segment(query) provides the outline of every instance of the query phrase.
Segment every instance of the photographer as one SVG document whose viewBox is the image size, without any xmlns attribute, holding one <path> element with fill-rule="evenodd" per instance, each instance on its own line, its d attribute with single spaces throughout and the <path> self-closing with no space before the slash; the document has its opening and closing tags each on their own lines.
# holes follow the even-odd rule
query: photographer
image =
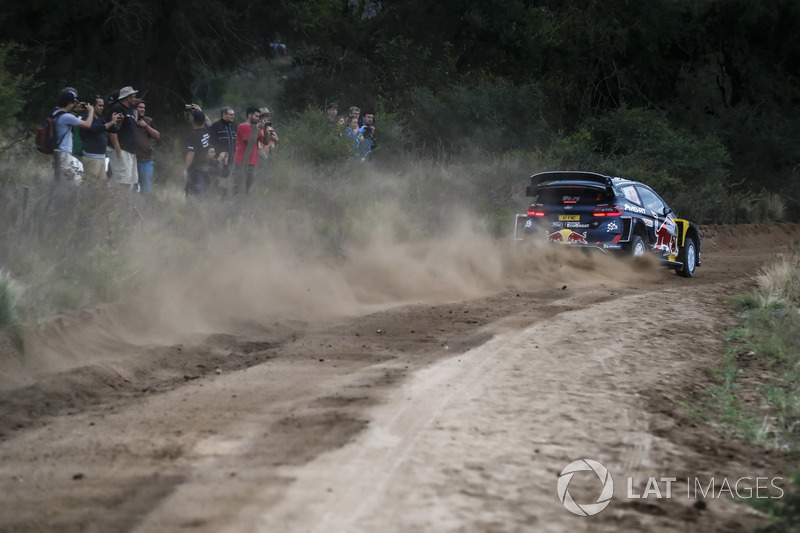
<svg viewBox="0 0 800 533">
<path fill-rule="evenodd" d="M 104 184 L 106 177 L 106 160 L 107 132 L 121 121 L 123 117 L 120 113 L 111 114 L 109 122 L 102 119 L 105 104 L 103 97 L 95 94 L 91 107 L 94 112 L 94 118 L 89 128 L 80 130 L 80 137 L 83 144 L 82 159 L 84 170 L 84 178 L 89 182 L 97 184 Z"/>
<path fill-rule="evenodd" d="M 364 128 L 363 136 L 366 146 L 367 155 L 376 148 L 375 138 L 375 134 L 374 113 L 371 111 L 366 111 L 363 115 L 363 119 L 362 124 Z"/>
<path fill-rule="evenodd" d="M 134 104 L 137 91 L 129 86 L 120 89 L 118 100 L 114 103 L 111 110 L 112 114 L 119 113 L 123 115 L 123 120 L 118 124 L 113 132 L 109 132 L 109 149 L 108 153 L 113 177 L 117 183 L 128 189 L 136 190 L 138 183 L 138 171 L 136 161 L 136 153 L 138 144 L 137 121 L 137 114 Z"/>
<path fill-rule="evenodd" d="M 259 143 L 259 163 L 257 173 L 259 177 L 259 181 L 262 186 L 266 181 L 270 172 L 270 160 L 273 148 L 277 145 L 279 138 L 277 133 L 273 126 L 272 117 L 272 112 L 266 107 L 259 108 L 260 119 L 263 124 L 264 135 L 263 139 Z"/>
<path fill-rule="evenodd" d="M 246 112 L 246 121 L 238 126 L 236 134 L 236 146 L 234 154 L 233 178 L 233 195 L 241 195 L 249 192 L 255 177 L 256 170 L 259 161 L 257 143 L 264 143 L 264 133 L 265 123 L 260 118 L 260 109 L 255 107 L 249 107 Z"/>
<path fill-rule="evenodd" d="M 73 141 L 72 130 L 74 126 L 85 129 L 91 128 L 94 117 L 94 108 L 83 102 L 79 102 L 77 92 L 74 88 L 68 87 L 61 91 L 58 101 L 58 107 L 53 113 L 55 126 L 54 130 L 57 142 L 53 155 L 54 178 L 57 183 L 62 177 L 80 180 L 80 173 L 84 170 L 79 161 L 72 156 Z M 73 113 L 82 113 L 88 111 L 87 118 L 81 119 Z"/>
</svg>

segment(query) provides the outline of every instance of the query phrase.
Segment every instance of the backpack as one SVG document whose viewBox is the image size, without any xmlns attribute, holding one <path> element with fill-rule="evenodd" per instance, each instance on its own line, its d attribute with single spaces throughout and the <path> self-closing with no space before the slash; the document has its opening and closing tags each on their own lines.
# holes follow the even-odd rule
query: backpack
<svg viewBox="0 0 800 533">
<path fill-rule="evenodd" d="M 47 117 L 39 126 L 36 132 L 35 143 L 38 150 L 45 154 L 52 154 L 63 139 L 68 131 L 59 139 L 56 138 L 55 129 L 57 119 L 66 112 L 59 110 Z"/>
</svg>

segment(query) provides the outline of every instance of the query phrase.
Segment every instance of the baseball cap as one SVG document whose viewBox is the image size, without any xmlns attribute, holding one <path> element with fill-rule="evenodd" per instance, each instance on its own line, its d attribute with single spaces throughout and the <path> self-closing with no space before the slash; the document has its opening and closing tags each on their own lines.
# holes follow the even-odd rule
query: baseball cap
<svg viewBox="0 0 800 533">
<path fill-rule="evenodd" d="M 135 94 L 139 91 L 137 91 L 130 86 L 127 86 L 120 89 L 118 99 L 122 99 L 133 94 Z"/>
<path fill-rule="evenodd" d="M 71 88 L 66 88 L 61 91 L 59 98 L 60 101 L 70 101 L 75 102 L 78 100 L 76 91 Z"/>
<path fill-rule="evenodd" d="M 198 124 L 201 124 L 205 122 L 205 114 L 201 111 L 196 109 L 191 112 L 193 121 Z"/>
</svg>

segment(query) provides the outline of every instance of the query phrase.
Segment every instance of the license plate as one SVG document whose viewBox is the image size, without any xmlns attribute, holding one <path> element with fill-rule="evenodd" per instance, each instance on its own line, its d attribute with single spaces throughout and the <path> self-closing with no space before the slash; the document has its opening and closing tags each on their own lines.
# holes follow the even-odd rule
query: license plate
<svg viewBox="0 0 800 533">
<path fill-rule="evenodd" d="M 559 215 L 559 221 L 579 221 L 580 218 L 579 215 Z"/>
</svg>

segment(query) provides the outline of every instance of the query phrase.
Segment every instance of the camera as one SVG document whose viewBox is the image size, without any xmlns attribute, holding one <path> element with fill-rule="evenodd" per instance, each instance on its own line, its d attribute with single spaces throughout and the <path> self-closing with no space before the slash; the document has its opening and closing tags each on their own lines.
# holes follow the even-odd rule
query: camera
<svg viewBox="0 0 800 533">
<path fill-rule="evenodd" d="M 262 122 L 266 125 L 264 126 L 272 126 L 272 122 L 267 120 L 265 120 Z"/>
<path fill-rule="evenodd" d="M 184 107 L 185 111 L 191 111 L 194 109 L 194 105 L 192 104 L 184 104 Z"/>
</svg>

